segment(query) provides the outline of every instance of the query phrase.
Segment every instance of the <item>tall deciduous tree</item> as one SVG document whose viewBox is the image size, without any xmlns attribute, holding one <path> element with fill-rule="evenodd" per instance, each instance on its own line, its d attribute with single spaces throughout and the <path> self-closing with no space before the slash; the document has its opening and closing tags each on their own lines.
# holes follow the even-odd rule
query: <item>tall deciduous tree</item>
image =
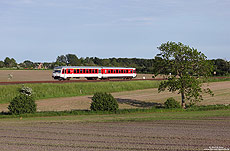
<svg viewBox="0 0 230 151">
<path fill-rule="evenodd" d="M 56 60 L 56 63 L 59 65 L 66 65 L 67 63 L 67 57 L 64 55 L 60 55 L 62 56 L 58 56 Z"/>
<path fill-rule="evenodd" d="M 192 48 L 181 43 L 169 42 L 163 44 L 158 48 L 161 52 L 156 56 L 160 58 L 163 71 L 170 71 L 171 75 L 167 81 L 162 81 L 158 89 L 159 92 L 163 91 L 167 88 L 171 92 L 177 92 L 181 94 L 182 106 L 185 107 L 185 100 L 189 101 L 192 105 L 198 101 L 202 100 L 202 93 L 205 92 L 213 95 L 212 91 L 208 88 L 204 89 L 202 87 L 202 80 L 199 79 L 205 79 L 211 74 L 213 66 L 210 62 L 206 60 L 207 57 L 196 49 Z"/>
<path fill-rule="evenodd" d="M 5 67 L 16 67 L 17 65 L 16 60 L 13 58 L 10 59 L 9 57 L 6 57 L 4 61 Z"/>
<path fill-rule="evenodd" d="M 79 65 L 80 64 L 80 60 L 78 58 L 75 54 L 67 54 L 66 56 L 68 64 L 74 66 Z"/>
</svg>

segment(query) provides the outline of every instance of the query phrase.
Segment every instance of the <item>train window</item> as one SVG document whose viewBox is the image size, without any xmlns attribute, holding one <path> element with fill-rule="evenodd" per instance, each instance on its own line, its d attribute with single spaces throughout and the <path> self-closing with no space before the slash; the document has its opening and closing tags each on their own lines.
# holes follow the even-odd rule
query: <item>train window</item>
<svg viewBox="0 0 230 151">
<path fill-rule="evenodd" d="M 62 69 L 62 74 L 64 74 L 64 69 Z"/>
<path fill-rule="evenodd" d="M 76 73 L 76 69 L 74 69 L 74 73 Z"/>
<path fill-rule="evenodd" d="M 108 72 L 109 73 L 111 73 L 109 69 Z"/>
<path fill-rule="evenodd" d="M 126 70 L 126 73 L 128 73 L 128 70 Z"/>
<path fill-rule="evenodd" d="M 77 73 L 79 73 L 79 69 L 77 69 Z"/>
<path fill-rule="evenodd" d="M 86 69 L 86 73 L 89 73 L 88 69 Z"/>
<path fill-rule="evenodd" d="M 93 72 L 92 71 L 92 69 L 89 69 L 89 73 Z"/>
<path fill-rule="evenodd" d="M 98 69 L 97 70 L 96 68 L 95 73 L 98 73 Z"/>
<path fill-rule="evenodd" d="M 111 73 L 113 73 L 113 70 L 111 70 Z"/>
<path fill-rule="evenodd" d="M 85 69 L 83 69 L 83 73 L 85 73 Z"/>
<path fill-rule="evenodd" d="M 133 70 L 130 70 L 131 73 L 133 73 Z"/>
<path fill-rule="evenodd" d="M 121 73 L 123 73 L 123 70 L 121 70 Z"/>
<path fill-rule="evenodd" d="M 116 70 L 116 73 L 118 73 L 118 70 Z"/>
<path fill-rule="evenodd" d="M 68 73 L 70 73 L 70 69 L 68 69 Z"/>
<path fill-rule="evenodd" d="M 105 68 L 105 73 L 107 73 L 107 70 Z"/>
<path fill-rule="evenodd" d="M 92 73 L 94 73 L 94 69 L 92 69 Z"/>
<path fill-rule="evenodd" d="M 119 70 L 119 73 L 121 73 L 121 70 Z"/>
<path fill-rule="evenodd" d="M 82 73 L 82 69 L 80 69 L 80 73 Z"/>
<path fill-rule="evenodd" d="M 126 70 L 124 70 L 124 73 L 126 73 Z"/>
</svg>

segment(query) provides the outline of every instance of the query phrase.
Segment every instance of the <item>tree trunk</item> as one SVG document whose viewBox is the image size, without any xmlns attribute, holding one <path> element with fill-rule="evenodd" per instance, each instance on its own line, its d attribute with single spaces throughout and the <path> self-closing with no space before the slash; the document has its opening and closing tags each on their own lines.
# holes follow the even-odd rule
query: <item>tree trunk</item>
<svg viewBox="0 0 230 151">
<path fill-rule="evenodd" d="M 185 109 L 186 107 L 185 100 L 185 96 L 183 91 L 181 94 L 182 102 L 181 106 Z"/>
</svg>

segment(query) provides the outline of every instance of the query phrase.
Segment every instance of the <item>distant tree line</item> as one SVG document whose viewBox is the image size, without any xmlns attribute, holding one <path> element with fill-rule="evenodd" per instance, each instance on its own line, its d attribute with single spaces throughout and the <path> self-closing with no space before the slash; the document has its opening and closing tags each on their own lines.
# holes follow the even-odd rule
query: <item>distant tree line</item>
<svg viewBox="0 0 230 151">
<path fill-rule="evenodd" d="M 55 62 L 50 62 L 52 63 L 46 62 L 42 63 L 44 68 L 47 69 L 52 69 L 57 66 L 99 66 L 128 67 L 132 67 L 137 68 L 137 72 L 140 73 L 151 73 L 155 74 L 159 69 L 160 68 L 164 69 L 164 70 L 160 72 L 164 74 L 169 74 L 170 73 L 170 69 L 161 68 L 162 62 L 161 58 L 157 57 L 156 57 L 152 59 L 130 58 L 103 58 L 103 59 L 96 57 L 90 57 L 82 58 L 84 57 L 79 58 L 74 54 L 68 54 L 66 55 L 61 55 L 57 57 Z M 5 68 L 26 69 L 36 69 L 40 63 L 41 62 L 33 62 L 29 60 L 25 60 L 24 62 L 17 64 L 14 58 L 12 58 L 6 57 L 4 61 L 0 61 L 0 68 Z M 216 72 L 216 76 L 229 76 L 230 74 L 230 61 L 228 61 L 221 59 L 215 59 L 211 60 L 207 60 L 212 62 L 214 66 L 214 71 Z"/>
</svg>

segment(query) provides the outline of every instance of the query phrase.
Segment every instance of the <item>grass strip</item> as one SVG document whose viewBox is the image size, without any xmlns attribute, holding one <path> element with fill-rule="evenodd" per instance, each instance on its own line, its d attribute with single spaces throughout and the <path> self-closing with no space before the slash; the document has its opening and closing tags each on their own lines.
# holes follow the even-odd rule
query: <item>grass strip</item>
<svg viewBox="0 0 230 151">
<path fill-rule="evenodd" d="M 62 83 L 58 84 L 54 83 L 29 84 L 25 84 L 25 86 L 32 88 L 34 92 L 35 100 L 50 98 L 69 97 L 77 96 L 90 95 L 95 93 L 96 92 L 105 92 L 110 93 L 114 92 L 129 91 L 136 90 L 153 88 L 157 88 L 160 82 L 158 81 L 123 81 L 121 82 L 92 82 L 86 83 L 88 82 L 70 83 Z M 23 86 L 21 85 L 0 85 L 0 104 L 7 103 L 9 103 L 13 98 L 19 94 L 18 90 Z"/>
<path fill-rule="evenodd" d="M 199 113 L 218 111 L 223 111 L 224 113 L 228 110 L 227 115 L 230 116 L 230 105 L 209 105 L 207 106 L 197 106 L 191 107 L 187 109 L 180 109 L 182 108 L 176 109 L 154 108 L 148 109 L 120 109 L 116 111 L 112 112 L 106 111 L 98 111 L 82 110 L 62 111 L 53 111 L 39 112 L 31 114 L 11 115 L 8 113 L 3 113 L 5 112 L 0 113 L 0 119 L 13 118 L 21 118 L 21 117 L 25 118 L 44 117 L 56 117 L 75 116 L 89 116 L 93 115 L 98 116 L 107 116 L 120 117 L 120 115 L 124 116 L 125 118 L 126 119 L 133 116 L 134 117 L 139 114 L 150 115 L 154 115 L 154 113 L 162 113 L 162 119 L 164 118 L 163 117 L 167 119 L 171 117 L 172 114 L 184 115 L 183 114 L 189 115 L 195 113 Z M 179 116 L 179 117 L 184 119 L 184 117 L 183 116 Z M 135 121 L 135 118 L 130 118 Z M 169 115 L 165 117 L 164 115 Z M 160 116 L 159 119 L 161 119 Z M 143 120 L 145 119 L 146 120 L 144 117 Z"/>
</svg>

